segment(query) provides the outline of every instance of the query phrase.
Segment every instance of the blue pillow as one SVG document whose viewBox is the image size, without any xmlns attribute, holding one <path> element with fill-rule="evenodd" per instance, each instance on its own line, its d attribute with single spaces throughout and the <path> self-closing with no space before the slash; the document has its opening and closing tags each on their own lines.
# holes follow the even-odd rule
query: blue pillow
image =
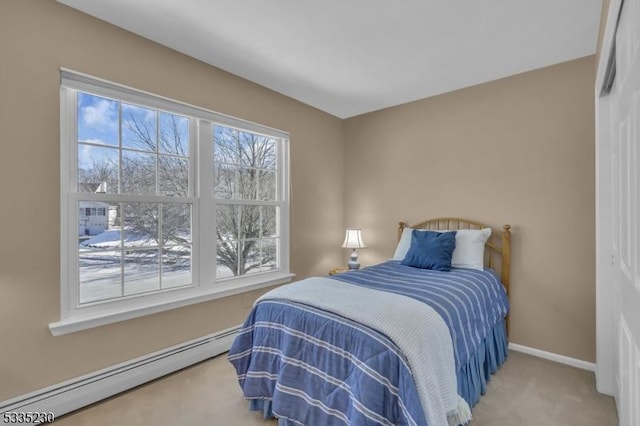
<svg viewBox="0 0 640 426">
<path fill-rule="evenodd" d="M 401 264 L 424 269 L 429 269 L 441 271 L 450 271 L 452 255 L 456 245 L 455 236 L 457 231 L 446 232 L 422 231 L 416 232 L 415 229 L 412 233 L 410 248 Z"/>
</svg>

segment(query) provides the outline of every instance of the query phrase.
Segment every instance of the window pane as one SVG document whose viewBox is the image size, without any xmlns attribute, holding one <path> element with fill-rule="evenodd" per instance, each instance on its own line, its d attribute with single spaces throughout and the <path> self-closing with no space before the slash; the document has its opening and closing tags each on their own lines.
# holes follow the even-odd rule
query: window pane
<svg viewBox="0 0 640 426">
<path fill-rule="evenodd" d="M 159 112 L 160 142 L 160 152 L 186 157 L 189 156 L 189 122 L 188 118 L 178 115 L 163 112 Z"/>
<path fill-rule="evenodd" d="M 260 206 L 250 206 L 244 205 L 239 207 L 240 211 L 240 233 L 238 237 L 240 240 L 253 239 L 259 238 L 261 234 L 260 231 L 261 224 L 260 217 Z"/>
<path fill-rule="evenodd" d="M 156 195 L 156 154 L 146 154 L 133 151 L 123 150 L 122 155 L 122 188 L 124 193 L 130 193 Z"/>
<path fill-rule="evenodd" d="M 239 267 L 239 275 L 242 275 L 251 273 L 260 272 L 261 261 L 261 257 L 259 241 L 258 239 L 253 239 L 249 240 L 242 240 Z"/>
<path fill-rule="evenodd" d="M 192 284 L 191 245 L 180 245 L 163 249 L 162 260 L 162 289 L 171 288 Z"/>
<path fill-rule="evenodd" d="M 238 136 L 238 131 L 227 127 L 215 125 L 214 128 L 214 162 L 219 163 L 236 164 L 238 155 L 238 146 L 237 142 Z"/>
<path fill-rule="evenodd" d="M 276 269 L 278 268 L 277 250 L 278 239 L 273 238 L 261 239 L 261 252 L 262 262 L 260 270 L 265 271 Z"/>
<path fill-rule="evenodd" d="M 217 228 L 217 239 L 226 241 L 227 240 L 238 240 L 239 212 L 239 206 L 231 205 L 219 205 L 216 210 Z"/>
<path fill-rule="evenodd" d="M 251 133 L 247 132 L 239 132 L 239 136 L 238 140 L 239 144 L 238 152 L 240 157 L 240 164 L 247 166 L 257 167 L 257 158 L 256 154 L 254 141 L 255 135 Z"/>
<path fill-rule="evenodd" d="M 262 160 L 261 161 L 261 168 L 270 169 L 276 169 L 277 167 L 276 144 L 276 140 L 272 139 L 268 139 L 264 144 Z"/>
<path fill-rule="evenodd" d="M 79 304 L 116 298 L 121 296 L 121 251 L 117 249 L 94 250 L 80 243 L 78 256 L 79 264 Z"/>
<path fill-rule="evenodd" d="M 268 137 L 248 132 L 239 132 L 239 147 L 240 163 L 245 166 L 250 167 L 268 169 L 275 169 L 276 164 L 275 147 L 275 140 Z"/>
<path fill-rule="evenodd" d="M 234 198 L 257 200 L 257 191 L 258 181 L 257 183 L 258 172 L 256 169 L 248 168 L 239 168 L 238 172 L 239 176 L 239 185 L 238 192 Z"/>
<path fill-rule="evenodd" d="M 159 189 L 161 195 L 174 196 L 189 196 L 189 160 L 184 158 L 175 157 L 160 155 L 158 158 Z"/>
<path fill-rule="evenodd" d="M 122 147 L 129 148 L 157 152 L 157 115 L 155 110 L 140 107 L 122 103 Z"/>
<path fill-rule="evenodd" d="M 164 245 L 188 245 L 192 242 L 191 229 L 191 204 L 171 204 L 163 204 L 162 209 L 162 236 Z"/>
<path fill-rule="evenodd" d="M 260 255 L 259 242 L 261 231 L 261 206 L 250 206 L 244 205 L 239 207 L 241 220 L 240 233 L 239 237 L 242 242 L 240 247 L 239 272 L 240 275 L 260 271 L 261 259 Z"/>
<path fill-rule="evenodd" d="M 261 237 L 274 237 L 279 236 L 277 225 L 278 221 L 277 220 L 279 209 L 274 206 L 261 206 L 262 213 L 261 220 L 262 220 L 261 233 Z"/>
<path fill-rule="evenodd" d="M 118 149 L 94 146 L 80 143 L 78 146 L 78 192 L 105 193 L 118 193 Z"/>
<path fill-rule="evenodd" d="M 216 210 L 217 227 L 216 231 L 217 249 L 217 258 L 218 268 L 217 273 L 218 277 L 225 277 L 232 276 L 237 274 L 239 261 L 238 254 L 239 214 L 240 211 L 239 206 L 231 205 L 219 205 Z"/>
<path fill-rule="evenodd" d="M 116 101 L 97 96 L 79 92 L 77 95 L 77 132 L 78 140 L 99 144 L 118 146 L 119 142 L 118 134 L 119 132 L 119 121 L 118 102 Z"/>
<path fill-rule="evenodd" d="M 238 274 L 239 257 L 238 256 L 238 244 L 236 240 L 227 238 L 217 239 L 217 270 L 216 274 L 217 278 L 226 278 L 234 276 Z"/>
<path fill-rule="evenodd" d="M 125 247 L 142 247 L 157 246 L 159 241 L 158 226 L 158 203 L 153 203 L 130 202 L 132 203 L 123 203 L 124 213 L 124 221 L 123 225 L 124 233 L 124 243 Z"/>
<path fill-rule="evenodd" d="M 277 248 L 279 239 L 275 238 L 264 238 L 260 239 L 245 240 L 240 244 L 240 250 L 239 275 L 250 274 L 278 269 Z"/>
<path fill-rule="evenodd" d="M 78 205 L 79 214 L 78 218 L 79 258 L 79 303 L 86 303 L 94 301 L 103 300 L 121 296 L 121 259 L 120 204 L 112 202 L 80 201 Z"/>
<path fill-rule="evenodd" d="M 259 173 L 259 199 L 272 201 L 276 200 L 276 173 L 271 171 L 265 171 L 261 170 Z"/>
<path fill-rule="evenodd" d="M 214 196 L 217 198 L 228 199 L 233 198 L 235 187 L 235 181 L 236 171 L 235 167 L 224 164 L 215 164 L 214 177 Z"/>
<path fill-rule="evenodd" d="M 160 289 L 159 268 L 159 250 L 155 249 L 151 250 L 124 250 L 124 296 L 129 295 L 143 293 L 158 290 Z"/>
<path fill-rule="evenodd" d="M 119 203 L 91 201 L 80 201 L 78 205 L 79 212 L 78 221 L 78 235 L 80 242 L 86 246 L 97 248 L 103 248 L 120 246 L 120 210 Z"/>
</svg>

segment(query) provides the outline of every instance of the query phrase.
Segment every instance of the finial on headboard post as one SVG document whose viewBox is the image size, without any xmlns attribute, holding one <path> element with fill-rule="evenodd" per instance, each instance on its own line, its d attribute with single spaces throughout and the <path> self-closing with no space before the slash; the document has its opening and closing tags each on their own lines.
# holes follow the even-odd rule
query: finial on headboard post
<svg viewBox="0 0 640 426">
<path fill-rule="evenodd" d="M 503 254 L 502 261 L 502 270 L 501 279 L 506 291 L 508 298 L 510 295 L 510 258 L 511 226 L 507 224 L 503 225 L 502 244 L 502 250 Z M 506 318 L 506 325 L 507 337 L 509 334 L 509 315 Z"/>
<path fill-rule="evenodd" d="M 398 239 L 399 241 L 401 237 L 404 229 L 404 228 L 409 225 L 405 222 L 401 221 L 398 225 Z"/>
</svg>

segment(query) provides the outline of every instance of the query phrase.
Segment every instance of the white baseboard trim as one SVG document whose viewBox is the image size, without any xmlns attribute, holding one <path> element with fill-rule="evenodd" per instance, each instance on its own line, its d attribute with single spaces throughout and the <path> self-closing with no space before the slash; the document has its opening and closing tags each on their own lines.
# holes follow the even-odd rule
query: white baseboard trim
<svg viewBox="0 0 640 426">
<path fill-rule="evenodd" d="M 513 343 L 509 343 L 508 348 L 511 350 L 523 353 L 556 362 L 578 368 L 590 371 L 595 372 L 595 364 L 581 360 L 545 351 L 521 345 Z"/>
<path fill-rule="evenodd" d="M 51 412 L 57 417 L 147 382 L 228 351 L 241 326 L 237 326 L 181 344 L 98 371 L 82 376 L 5 401 L 0 402 L 0 424 L 5 424 L 1 414 L 7 412 L 30 412 L 34 413 Z"/>
</svg>

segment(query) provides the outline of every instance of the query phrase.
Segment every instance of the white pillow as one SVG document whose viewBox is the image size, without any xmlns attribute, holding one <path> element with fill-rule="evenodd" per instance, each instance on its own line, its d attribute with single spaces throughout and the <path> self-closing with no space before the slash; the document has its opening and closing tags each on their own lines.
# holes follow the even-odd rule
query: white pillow
<svg viewBox="0 0 640 426">
<path fill-rule="evenodd" d="M 411 239 L 413 228 L 405 227 L 402 234 L 397 246 L 392 260 L 403 260 L 405 257 L 410 247 L 411 243 Z"/>
<path fill-rule="evenodd" d="M 482 229 L 465 229 L 457 230 L 456 235 L 456 247 L 452 256 L 452 267 L 467 268 L 482 270 L 484 269 L 484 255 L 485 245 L 492 232 L 491 228 L 486 228 Z M 409 250 L 411 243 L 412 228 L 405 227 L 394 253 L 393 260 L 403 260 Z M 438 230 L 435 232 L 451 232 L 447 230 Z M 418 232 L 427 230 L 416 229 Z"/>
</svg>

